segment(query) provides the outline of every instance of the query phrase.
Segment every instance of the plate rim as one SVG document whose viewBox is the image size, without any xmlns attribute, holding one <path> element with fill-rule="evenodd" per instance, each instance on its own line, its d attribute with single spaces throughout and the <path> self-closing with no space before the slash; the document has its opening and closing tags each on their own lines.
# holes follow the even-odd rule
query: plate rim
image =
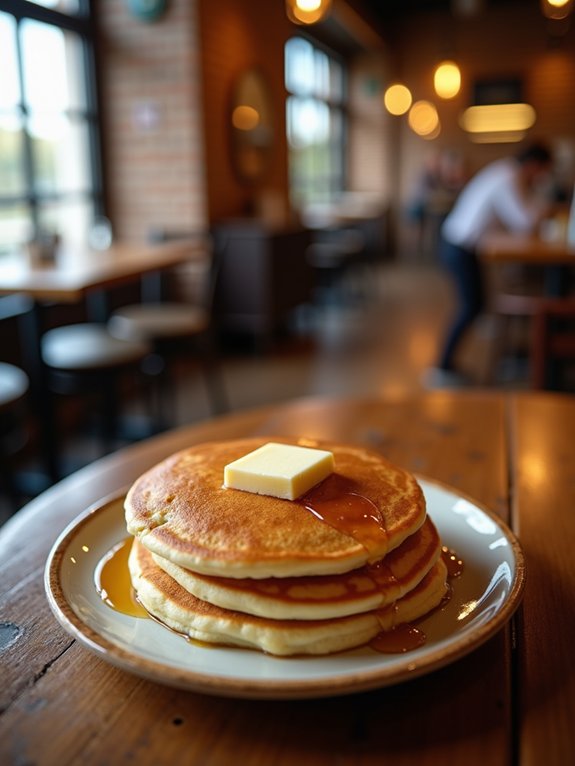
<svg viewBox="0 0 575 766">
<path fill-rule="evenodd" d="M 463 492 L 439 480 L 418 474 L 415 478 L 471 503 L 500 527 L 512 551 L 514 562 L 514 575 L 510 590 L 503 604 L 491 618 L 468 634 L 455 639 L 447 646 L 432 650 L 419 660 L 412 660 L 407 652 L 401 664 L 325 678 L 305 680 L 275 679 L 251 679 L 215 676 L 188 669 L 178 668 L 131 653 L 104 636 L 85 622 L 74 610 L 63 592 L 60 573 L 66 550 L 72 541 L 96 514 L 125 497 L 127 487 L 106 496 L 94 502 L 70 522 L 56 539 L 48 555 L 44 570 L 44 588 L 50 608 L 60 625 L 81 644 L 112 665 L 154 682 L 177 688 L 225 697 L 261 699 L 290 699 L 335 696 L 366 691 L 408 681 L 435 671 L 461 658 L 485 643 L 507 624 L 521 603 L 525 585 L 525 557 L 518 538 L 505 521 L 485 505 Z M 226 647 L 230 650 L 246 651 L 238 647 Z M 289 662 L 289 658 L 280 658 L 282 662 Z"/>
</svg>

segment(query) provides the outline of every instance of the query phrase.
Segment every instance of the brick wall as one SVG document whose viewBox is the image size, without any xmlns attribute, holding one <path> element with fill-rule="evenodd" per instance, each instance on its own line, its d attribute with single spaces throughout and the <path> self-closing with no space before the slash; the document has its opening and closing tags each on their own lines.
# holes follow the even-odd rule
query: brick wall
<svg viewBox="0 0 575 766">
<path fill-rule="evenodd" d="M 143 241 L 151 227 L 163 227 L 180 230 L 203 228 L 206 220 L 205 189 L 205 159 L 203 145 L 199 74 L 199 47 L 197 29 L 197 0 L 171 0 L 164 15 L 151 24 L 130 16 L 127 3 L 116 0 L 101 0 L 98 6 L 100 31 L 101 92 L 106 176 L 110 215 L 116 236 L 133 241 Z"/>
</svg>

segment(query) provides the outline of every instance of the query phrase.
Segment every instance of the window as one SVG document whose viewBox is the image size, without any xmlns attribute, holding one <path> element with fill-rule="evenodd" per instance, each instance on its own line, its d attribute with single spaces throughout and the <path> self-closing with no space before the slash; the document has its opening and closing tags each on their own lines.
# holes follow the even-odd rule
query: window
<svg viewBox="0 0 575 766">
<path fill-rule="evenodd" d="M 306 39 L 297 36 L 287 42 L 285 52 L 285 69 L 286 87 L 289 93 L 287 104 L 287 126 L 289 150 L 290 190 L 293 206 L 301 207 L 309 203 L 330 201 L 344 188 L 345 92 L 345 72 L 341 62 Z"/>
<path fill-rule="evenodd" d="M 10 0 L 1 5 L 5 10 L 0 11 L 0 50 L 2 77 L 0 92 L 0 255 L 14 251 L 38 231 L 59 234 L 65 242 L 83 241 L 95 215 L 101 212 L 102 199 L 100 177 L 92 54 L 92 33 L 86 0 L 45 0 L 35 3 L 18 0 Z"/>
</svg>

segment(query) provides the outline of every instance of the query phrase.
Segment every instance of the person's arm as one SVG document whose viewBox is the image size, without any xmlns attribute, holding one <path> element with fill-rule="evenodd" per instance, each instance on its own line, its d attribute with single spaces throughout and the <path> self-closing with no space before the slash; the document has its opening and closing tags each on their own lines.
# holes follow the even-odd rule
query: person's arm
<svg viewBox="0 0 575 766">
<path fill-rule="evenodd" d="M 529 197 L 527 193 L 519 186 L 516 177 L 510 175 L 506 181 L 500 185 L 493 201 L 493 209 L 501 223 L 508 229 L 512 231 L 525 233 L 533 231 L 547 214 L 547 206 L 542 202 Z"/>
</svg>

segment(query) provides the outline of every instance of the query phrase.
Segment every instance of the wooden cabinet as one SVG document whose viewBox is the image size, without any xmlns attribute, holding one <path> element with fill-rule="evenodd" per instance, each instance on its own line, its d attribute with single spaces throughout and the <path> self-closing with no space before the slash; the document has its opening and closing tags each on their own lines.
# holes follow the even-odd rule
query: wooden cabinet
<svg viewBox="0 0 575 766">
<path fill-rule="evenodd" d="M 222 332 L 252 333 L 259 341 L 268 342 L 285 323 L 290 311 L 295 307 L 310 300 L 312 285 L 312 271 L 307 258 L 307 251 L 310 241 L 309 231 L 301 228 L 274 228 L 258 221 L 241 221 L 224 222 L 214 229 L 219 245 L 224 245 L 216 293 L 215 309 L 217 322 Z"/>
</svg>

